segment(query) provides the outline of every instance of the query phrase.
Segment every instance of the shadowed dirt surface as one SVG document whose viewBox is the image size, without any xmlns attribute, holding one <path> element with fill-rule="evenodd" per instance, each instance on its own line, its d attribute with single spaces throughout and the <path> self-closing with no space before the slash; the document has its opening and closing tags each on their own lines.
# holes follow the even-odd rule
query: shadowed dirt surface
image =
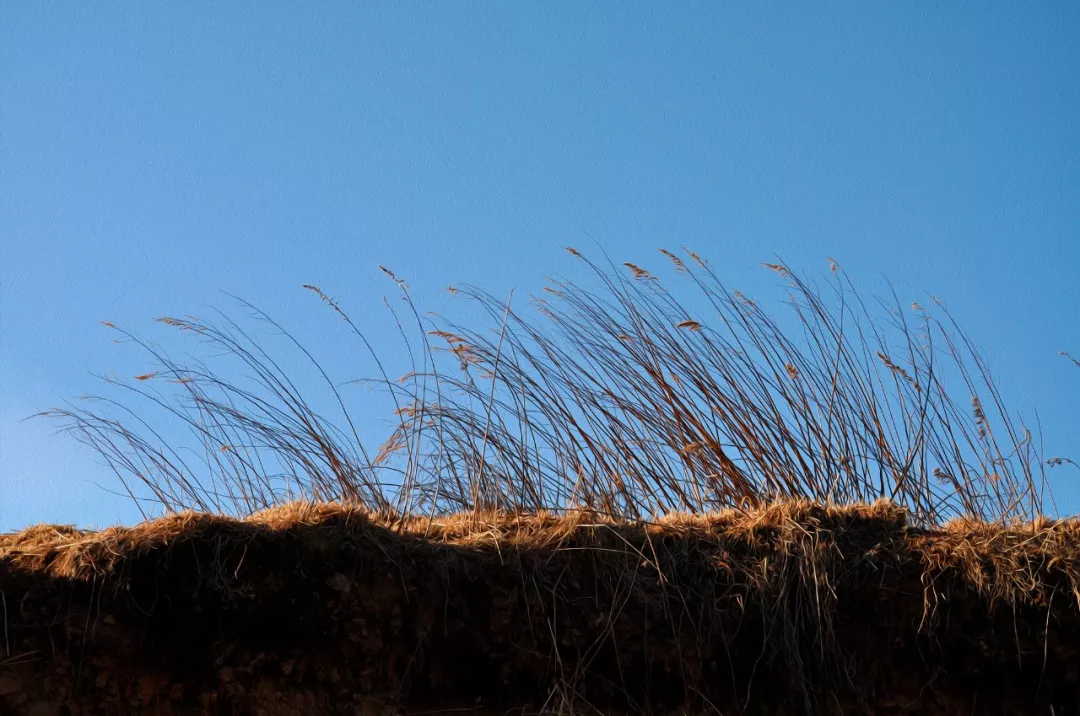
<svg viewBox="0 0 1080 716">
<path fill-rule="evenodd" d="M 0 673 L 0 714 L 418 714 L 601 713 L 846 714 L 1080 714 L 1080 523 L 1044 521 L 1005 527 L 957 521 L 935 532 L 908 528 L 902 512 L 886 504 L 840 508 L 791 503 L 748 511 L 664 518 L 644 526 L 583 514 L 566 517 L 487 514 L 404 520 L 337 505 L 293 504 L 241 521 L 193 513 L 96 533 L 43 525 L 0 538 L 0 574 L 4 627 Z"/>
</svg>

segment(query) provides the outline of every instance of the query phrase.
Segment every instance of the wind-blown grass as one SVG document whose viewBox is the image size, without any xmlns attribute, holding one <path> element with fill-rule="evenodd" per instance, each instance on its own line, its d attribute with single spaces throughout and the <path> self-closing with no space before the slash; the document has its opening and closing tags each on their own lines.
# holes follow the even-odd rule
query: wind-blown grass
<svg viewBox="0 0 1080 716">
<path fill-rule="evenodd" d="M 906 510 L 915 524 L 936 524 L 960 514 L 991 521 L 1033 517 L 1045 511 L 1045 461 L 1025 424 L 1008 410 L 983 358 L 941 305 L 901 307 L 897 300 L 870 307 L 833 261 L 825 288 L 818 288 L 780 264 L 765 264 L 785 281 L 790 314 L 783 319 L 723 284 L 710 264 L 693 252 L 663 253 L 675 272 L 673 287 L 638 265 L 597 263 L 568 248 L 591 275 L 597 289 L 566 281 L 551 282 L 523 308 L 473 288 L 450 289 L 478 303 L 491 323 L 471 329 L 421 315 L 405 283 L 388 272 L 406 300 L 412 370 L 398 380 L 379 362 L 361 328 L 333 298 L 315 286 L 305 286 L 338 313 L 375 361 L 396 413 L 396 426 L 381 446 L 366 446 L 339 386 L 307 349 L 294 341 L 327 387 L 340 415 L 333 418 L 316 410 L 276 359 L 244 327 L 224 316 L 217 322 L 188 317 L 159 319 L 241 362 L 253 386 L 202 362 L 182 362 L 126 330 L 107 324 L 150 353 L 159 367 L 130 384 L 114 378 L 107 381 L 159 406 L 196 436 L 202 456 L 198 464 L 126 400 L 99 398 L 87 407 L 70 406 L 46 412 L 103 455 L 133 497 L 149 496 L 165 507 L 246 514 L 294 499 L 337 500 L 413 516 L 501 510 L 523 513 L 585 509 L 631 520 L 669 512 L 701 513 L 803 498 L 821 503 L 871 502 L 885 497 Z"/>
</svg>

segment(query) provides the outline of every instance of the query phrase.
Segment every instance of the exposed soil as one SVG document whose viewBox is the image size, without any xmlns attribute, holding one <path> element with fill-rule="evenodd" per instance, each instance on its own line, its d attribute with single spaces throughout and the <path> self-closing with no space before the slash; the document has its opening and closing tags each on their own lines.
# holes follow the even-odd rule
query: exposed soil
<svg viewBox="0 0 1080 716">
<path fill-rule="evenodd" d="M 1080 714 L 1080 523 L 1046 521 L 1007 528 L 958 522 L 934 533 L 908 528 L 902 513 L 887 505 L 830 509 L 799 503 L 743 514 L 670 518 L 646 527 L 582 515 L 571 517 L 460 516 L 439 521 L 399 520 L 333 505 L 292 505 L 243 521 L 193 514 L 95 533 L 46 526 L 0 537 L 0 581 L 5 626 L 0 674 L 0 714 L 378 714 L 449 712 L 478 715 L 554 711 L 581 713 L 866 714 Z"/>
</svg>

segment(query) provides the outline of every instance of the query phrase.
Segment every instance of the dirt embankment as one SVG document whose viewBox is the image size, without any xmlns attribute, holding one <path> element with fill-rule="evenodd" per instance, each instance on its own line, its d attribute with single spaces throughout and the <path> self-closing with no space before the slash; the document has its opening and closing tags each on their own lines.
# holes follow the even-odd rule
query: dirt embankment
<svg viewBox="0 0 1080 716">
<path fill-rule="evenodd" d="M 935 532 L 911 529 L 899 511 L 885 504 L 835 509 L 800 503 L 703 517 L 670 517 L 642 526 L 582 514 L 569 517 L 492 515 L 402 520 L 335 505 L 292 504 L 242 521 L 190 514 L 94 533 L 44 526 L 0 537 L 0 575 L 4 624 L 0 677 L 0 714 L 250 714 L 533 713 L 549 711 L 584 713 L 1062 714 L 1080 714 L 1080 523 L 1042 521 L 1008 528 L 958 522 Z"/>
</svg>

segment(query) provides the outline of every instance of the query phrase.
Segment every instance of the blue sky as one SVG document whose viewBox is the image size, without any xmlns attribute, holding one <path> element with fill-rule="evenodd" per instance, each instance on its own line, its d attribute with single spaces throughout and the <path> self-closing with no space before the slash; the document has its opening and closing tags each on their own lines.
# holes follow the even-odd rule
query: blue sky
<svg viewBox="0 0 1080 716">
<path fill-rule="evenodd" d="M 499 294 L 537 288 L 543 276 L 571 270 L 562 245 L 601 246 L 618 259 L 656 265 L 656 248 L 690 245 L 708 256 L 735 286 L 767 287 L 757 263 L 779 255 L 798 270 L 819 271 L 832 255 L 864 286 L 890 278 L 904 300 L 939 294 L 986 352 L 1013 407 L 1041 418 L 1049 452 L 1080 456 L 1080 372 L 1057 353 L 1080 350 L 1080 11 L 1078 3 L 742 3 L 34 3 L 3 3 L 0 18 L 0 530 L 40 521 L 101 525 L 138 516 L 91 453 L 28 414 L 99 387 L 91 373 L 140 369 L 97 321 L 109 320 L 156 338 L 154 317 L 232 305 L 222 290 L 250 299 L 321 349 L 343 357 L 355 347 L 299 287 L 311 281 L 334 293 L 361 321 L 378 322 L 387 284 L 376 268 L 382 263 L 408 279 L 423 309 L 442 310 L 447 283 L 474 283 Z M 1062 510 L 1080 512 L 1079 472 L 1057 471 Z"/>
</svg>

